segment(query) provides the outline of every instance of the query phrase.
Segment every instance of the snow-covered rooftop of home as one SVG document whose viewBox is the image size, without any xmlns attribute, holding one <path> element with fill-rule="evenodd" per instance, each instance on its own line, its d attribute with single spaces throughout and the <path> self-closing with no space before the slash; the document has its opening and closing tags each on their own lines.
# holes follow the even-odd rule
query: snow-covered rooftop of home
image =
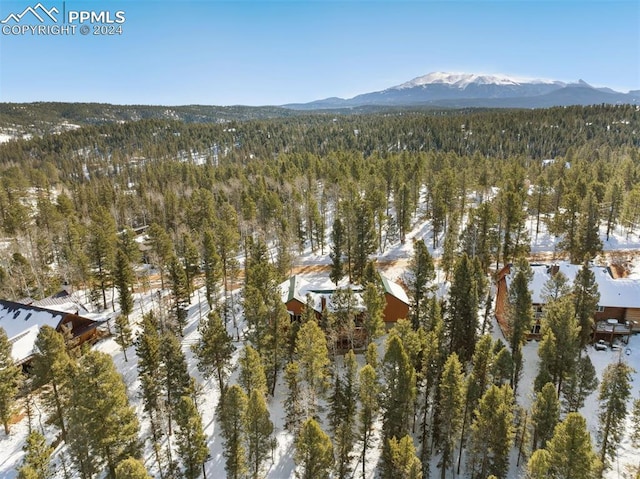
<svg viewBox="0 0 640 479">
<path fill-rule="evenodd" d="M 315 278 L 313 284 L 298 275 L 294 275 L 279 285 L 282 300 L 285 304 L 294 299 L 306 305 L 308 293 L 312 297 L 314 304 L 314 309 L 320 313 L 323 308 L 323 300 L 329 312 L 336 309 L 332 300 L 332 295 L 336 290 L 349 288 L 353 291 L 355 299 L 359 308 L 363 308 L 362 291 L 362 287 L 350 284 L 345 278 L 336 285 L 328 278 Z M 383 285 L 386 293 L 390 294 L 409 305 L 409 300 L 406 293 L 400 285 L 381 275 Z"/>
<path fill-rule="evenodd" d="M 404 289 L 399 284 L 392 281 L 381 273 L 381 277 L 385 292 L 395 297 L 401 301 L 408 305 L 410 304 L 409 299 Z"/>
<path fill-rule="evenodd" d="M 601 298 L 599 304 L 602 306 L 628 308 L 640 308 L 640 280 L 627 278 L 614 279 L 607 268 L 599 267 L 593 268 Z"/>
<path fill-rule="evenodd" d="M 55 295 L 29 303 L 35 306 L 52 310 L 75 314 L 83 315 L 89 312 L 87 308 L 82 303 L 80 295 L 76 293 L 68 293 L 63 290 Z"/>
<path fill-rule="evenodd" d="M 5 331 L 9 340 L 13 343 L 12 355 L 15 361 L 19 363 L 29 358 L 33 353 L 35 339 L 41 327 L 47 325 L 55 329 L 60 323 L 67 313 L 49 310 L 38 307 L 0 300 L 0 325 Z"/>
<path fill-rule="evenodd" d="M 635 278 L 613 278 L 608 267 L 595 265 L 590 268 L 594 273 L 600 296 L 599 305 L 605 307 L 640 308 L 640 279 Z M 568 279 L 568 286 L 572 287 L 576 276 L 582 265 L 576 265 L 565 262 L 561 262 L 554 265 L 548 264 L 532 264 L 533 277 L 529 283 L 533 304 L 543 304 L 542 292 L 545 284 L 551 277 L 552 266 L 557 266 L 559 272 L 563 273 Z M 513 272 L 507 276 L 507 284 L 510 285 Z"/>
</svg>

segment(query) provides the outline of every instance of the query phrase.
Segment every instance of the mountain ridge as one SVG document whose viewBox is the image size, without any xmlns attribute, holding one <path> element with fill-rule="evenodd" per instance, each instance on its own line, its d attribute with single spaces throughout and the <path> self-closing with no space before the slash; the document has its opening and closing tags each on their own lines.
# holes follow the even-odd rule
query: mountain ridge
<svg viewBox="0 0 640 479">
<path fill-rule="evenodd" d="M 584 105 L 604 103 L 614 104 L 623 103 L 640 104 L 640 95 L 635 91 L 621 93 L 607 87 L 596 88 L 581 79 L 575 82 L 567 83 L 557 80 L 515 77 L 501 74 L 489 74 L 433 72 L 380 91 L 361 94 L 349 99 L 331 97 L 306 103 L 288 104 L 281 106 L 296 110 L 314 110 L 371 106 L 418 106 L 449 107 L 454 104 L 458 107 L 537 108 L 555 106 Z"/>
</svg>

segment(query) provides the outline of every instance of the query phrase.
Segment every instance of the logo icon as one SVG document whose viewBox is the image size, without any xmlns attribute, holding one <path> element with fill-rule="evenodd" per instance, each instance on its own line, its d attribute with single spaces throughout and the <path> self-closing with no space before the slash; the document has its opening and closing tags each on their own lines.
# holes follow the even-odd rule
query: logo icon
<svg viewBox="0 0 640 479">
<path fill-rule="evenodd" d="M 34 7 L 28 6 L 22 13 L 18 14 L 12 13 L 8 15 L 5 19 L 0 21 L 0 23 L 5 24 L 9 23 L 12 19 L 16 23 L 20 23 L 23 17 L 29 13 L 37 19 L 41 23 L 45 23 L 45 18 L 47 17 L 57 24 L 58 19 L 54 16 L 60 12 L 56 7 L 54 7 L 48 10 L 41 3 L 37 3 Z"/>
</svg>

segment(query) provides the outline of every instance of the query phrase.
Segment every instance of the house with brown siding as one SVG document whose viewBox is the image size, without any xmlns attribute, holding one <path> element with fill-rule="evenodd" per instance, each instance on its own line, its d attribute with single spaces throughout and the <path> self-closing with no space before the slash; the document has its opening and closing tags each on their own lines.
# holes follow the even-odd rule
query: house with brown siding
<svg viewBox="0 0 640 479">
<path fill-rule="evenodd" d="M 408 317 L 410 301 L 405 291 L 400 284 L 394 282 L 381 274 L 382 283 L 384 288 L 386 305 L 383 313 L 384 321 L 387 326 L 391 326 L 400 319 L 405 319 Z"/>
<path fill-rule="evenodd" d="M 594 340 L 603 339 L 613 343 L 614 337 L 628 338 L 630 334 L 640 331 L 640 279 L 624 278 L 614 278 L 609 268 L 602 266 L 591 266 L 600 294 L 599 304 L 594 314 L 595 323 L 593 333 Z M 541 321 L 543 314 L 545 301 L 542 295 L 544 285 L 554 274 L 561 272 L 567 277 L 569 286 L 571 286 L 581 266 L 562 262 L 555 264 L 531 264 L 533 274 L 530 284 L 534 314 L 536 321 L 529 335 L 529 339 L 536 339 L 541 337 Z M 504 334 L 508 336 L 509 328 L 507 315 L 509 286 L 511 281 L 511 265 L 507 265 L 496 274 L 497 295 L 496 293 L 495 312 L 496 318 Z"/>
<path fill-rule="evenodd" d="M 311 297 L 313 307 L 319 320 L 324 308 L 333 309 L 332 296 L 338 289 L 350 288 L 353 292 L 359 306 L 364 311 L 361 286 L 345 284 L 337 287 L 326 278 L 317 280 L 312 283 L 296 274 L 280 284 L 281 297 L 293 319 L 299 319 L 307 303 L 307 295 Z M 409 311 L 409 300 L 402 286 L 386 277 L 381 275 L 382 284 L 385 298 L 385 305 L 383 316 L 385 323 L 388 327 L 394 324 L 397 320 L 406 318 Z"/>
<path fill-rule="evenodd" d="M 96 339 L 98 334 L 98 327 L 101 323 L 73 313 L 44 308 L 37 306 L 8 301 L 0 300 L 0 327 L 4 329 L 9 340 L 12 344 L 12 356 L 17 364 L 25 364 L 29 362 L 35 353 L 35 342 L 41 327 L 47 325 L 59 332 L 69 331 L 73 339 L 78 345 Z"/>
</svg>

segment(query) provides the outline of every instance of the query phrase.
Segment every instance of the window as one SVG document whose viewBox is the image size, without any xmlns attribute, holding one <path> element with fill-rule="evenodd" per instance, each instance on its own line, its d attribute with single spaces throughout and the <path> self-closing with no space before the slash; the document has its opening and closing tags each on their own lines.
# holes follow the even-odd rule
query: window
<svg viewBox="0 0 640 479">
<path fill-rule="evenodd" d="M 598 305 L 596 308 L 596 312 L 600 312 L 598 313 L 604 312 L 604 306 Z"/>
</svg>

